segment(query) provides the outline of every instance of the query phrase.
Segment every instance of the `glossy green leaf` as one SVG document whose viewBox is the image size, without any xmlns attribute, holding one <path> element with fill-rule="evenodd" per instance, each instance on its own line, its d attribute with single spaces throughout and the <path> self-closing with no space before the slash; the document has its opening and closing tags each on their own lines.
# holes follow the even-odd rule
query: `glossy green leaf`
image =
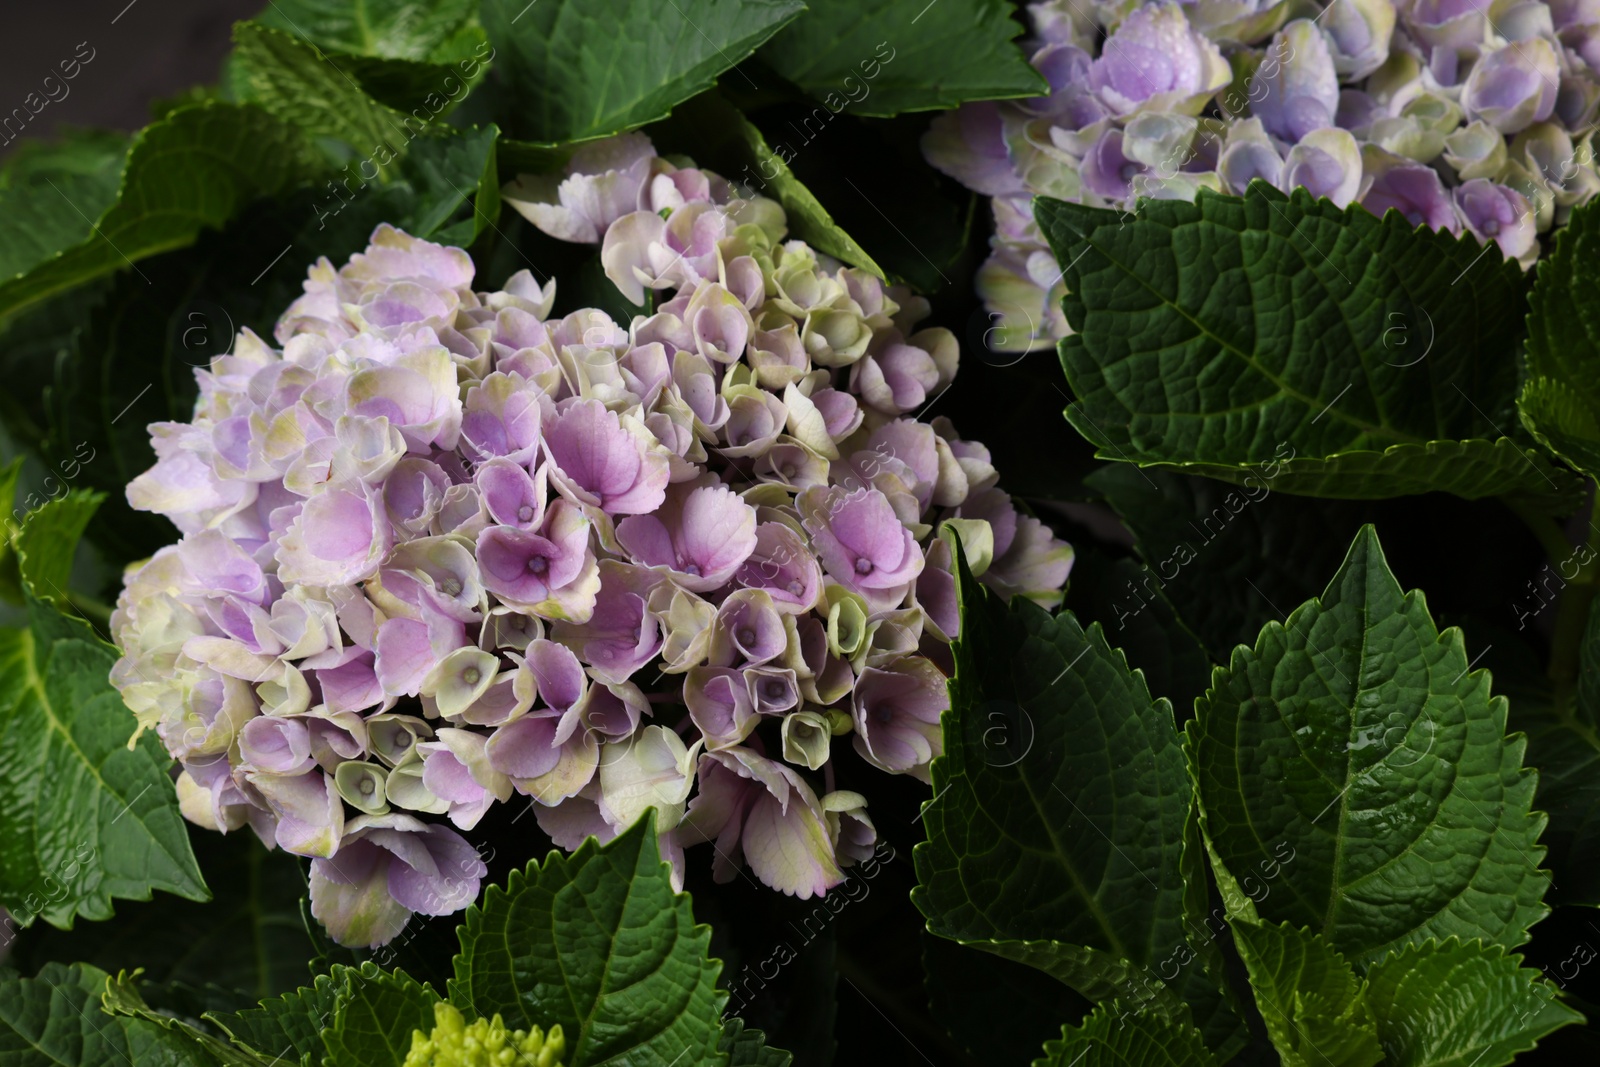
<svg viewBox="0 0 1600 1067">
<path fill-rule="evenodd" d="M 0 278 L 9 278 L 24 273 L 62 251 L 91 237 L 93 223 L 115 200 L 130 139 L 124 134 L 85 130 L 68 132 L 60 141 L 28 140 L 19 145 L 0 173 Z"/>
<path fill-rule="evenodd" d="M 253 105 L 208 103 L 176 111 L 137 134 L 129 151 L 115 202 L 97 215 L 88 236 L 33 267 L 0 280 L 0 318 L 50 295 L 134 264 L 145 257 L 192 243 L 204 228 L 221 226 L 249 201 L 281 192 L 309 175 L 314 164 L 300 132 Z"/>
<path fill-rule="evenodd" d="M 512 873 L 506 887 L 492 886 L 469 911 L 459 932 L 461 945 L 448 998 L 485 1016 L 500 1013 L 511 1028 L 562 1026 L 567 1042 L 565 1067 L 667 1067 L 676 1061 L 723 1065 L 718 1017 L 728 996 L 714 985 L 722 964 L 707 957 L 710 928 L 695 925 L 688 897 L 672 892 L 668 867 L 658 858 L 653 817 L 647 816 L 611 843 L 600 847 L 592 838 L 571 855 L 553 851 L 543 863 Z"/>
<path fill-rule="evenodd" d="M 1066 275 L 1065 312 L 1074 332 L 1061 345 L 1062 364 L 1078 400 L 1066 410 L 1069 420 L 1107 458 L 1242 481 L 1268 462 L 1282 463 L 1273 485 L 1282 491 L 1323 496 L 1377 498 L 1440 490 L 1470 498 L 1514 494 L 1555 512 L 1574 507 L 1580 483 L 1536 450 L 1506 436 L 1519 430 L 1513 415 L 1524 301 L 1522 270 L 1491 246 L 1410 224 L 1396 213 L 1381 220 L 1357 205 L 1341 210 L 1300 190 L 1288 197 L 1256 181 L 1242 199 L 1203 192 L 1196 201 L 1145 201 L 1136 216 L 1040 198 L 1035 213 Z"/>
<path fill-rule="evenodd" d="M 1499 947 L 1450 940 L 1410 946 L 1382 960 L 1368 972 L 1367 1000 L 1376 1019 L 1386 1063 L 1398 1067 L 1504 1067 L 1519 1053 L 1533 1048 L 1539 1039 L 1566 1025 L 1583 1022 L 1584 1017 L 1559 1001 L 1554 987 Z"/>
<path fill-rule="evenodd" d="M 1541 902 L 1549 881 L 1537 839 L 1545 818 L 1530 809 L 1536 776 L 1522 769 L 1523 738 L 1506 736 L 1507 700 L 1491 695 L 1488 673 L 1470 670 L 1460 630 L 1438 632 L 1420 592 L 1402 594 L 1371 527 L 1365 527 L 1323 595 L 1264 627 L 1253 648 L 1238 647 L 1187 725 L 1187 747 L 1217 879 L 1232 915 L 1304 925 L 1360 967 L 1403 945 L 1456 934 L 1513 947 L 1527 941 L 1529 927 L 1548 911 Z"/>
<path fill-rule="evenodd" d="M 1364 989 L 1349 963 L 1320 936 L 1286 923 L 1281 925 L 1238 922 L 1232 927 L 1235 944 L 1246 965 L 1255 1000 L 1284 1067 L 1370 1067 L 1383 1059 L 1373 1015 L 1365 1000 Z"/>
<path fill-rule="evenodd" d="M 1529 302 L 1526 351 L 1527 376 L 1518 403 L 1524 425 L 1549 448 L 1590 474 L 1600 473 L 1600 317 L 1589 301 L 1575 298 L 1600 283 L 1600 207 L 1586 205 L 1576 208 L 1554 237 L 1552 250 L 1539 263 Z"/>
<path fill-rule="evenodd" d="M 27 520 L 18 539 L 20 570 L 27 593 L 29 628 L 0 630 L 0 902 L 24 925 L 41 916 L 54 925 L 70 926 L 75 917 L 110 918 L 113 897 L 146 901 L 157 888 L 198 901 L 209 895 L 194 858 L 167 771 L 171 761 L 152 735 L 129 747 L 134 722 L 108 677 L 117 654 L 82 621 L 62 614 L 44 597 L 64 598 L 60 580 L 71 549 L 50 543 L 81 527 L 93 502 L 80 495 L 50 503 Z"/>
<path fill-rule="evenodd" d="M 809 0 L 807 13 L 763 48 L 759 58 L 833 112 L 846 109 L 868 116 L 890 116 L 904 112 L 952 108 L 966 101 L 1045 95 L 1049 88 L 1015 41 L 1024 27 L 1004 0 L 937 0 L 923 6 L 890 0 Z"/>
<path fill-rule="evenodd" d="M 273 0 L 257 19 L 264 24 L 305 37 L 326 49 L 356 55 L 419 61 L 440 59 L 454 49 L 474 20 L 478 6 L 476 0 L 431 0 L 427 4 L 410 0 Z"/>
<path fill-rule="evenodd" d="M 496 67 L 518 100 L 517 119 L 509 132 L 525 140 L 550 144 L 604 137 L 666 117 L 674 106 L 710 87 L 719 75 L 741 61 L 803 10 L 802 0 L 677 0 L 665 6 L 642 0 L 482 0 L 482 21 L 497 54 Z"/>
<path fill-rule="evenodd" d="M 1219 1061 L 1205 1046 L 1198 1031 L 1186 1024 L 1163 1019 L 1145 1012 L 1136 1012 L 1119 1000 L 1100 1005 L 1079 1027 L 1064 1027 L 1062 1038 L 1045 1043 L 1043 1057 L 1034 1061 L 1034 1067 L 1218 1067 Z"/>
<path fill-rule="evenodd" d="M 1069 611 L 1053 617 L 1022 597 L 1005 604 L 973 580 L 961 562 L 962 627 L 951 685 L 952 708 L 944 718 L 945 753 L 932 764 L 934 799 L 923 809 L 927 840 L 914 850 L 919 885 L 912 895 L 933 933 L 1040 966 L 1050 954 L 1046 947 L 1018 942 L 1061 942 L 1053 973 L 1086 992 L 1104 989 L 1105 966 L 1119 966 L 1158 989 L 1153 970 L 1184 945 L 1185 822 L 1191 797 L 1169 703 L 1155 698 L 1096 624 L 1085 631 Z"/>
<path fill-rule="evenodd" d="M 33 978 L 23 978 L 14 973 L 0 974 L 0 1063 L 15 1067 L 231 1067 L 221 1063 L 185 1035 L 144 1019 L 108 1015 L 100 1009 L 109 976 L 91 966 L 49 963 Z"/>
<path fill-rule="evenodd" d="M 327 1050 L 326 1067 L 402 1067 L 411 1046 L 414 1031 L 430 1032 L 435 1024 L 433 1006 L 440 998 L 429 988 L 400 971 L 386 972 L 369 962 L 356 969 L 335 965 L 331 976 L 341 988 L 332 1021 L 322 1029 L 322 1039 Z"/>
</svg>

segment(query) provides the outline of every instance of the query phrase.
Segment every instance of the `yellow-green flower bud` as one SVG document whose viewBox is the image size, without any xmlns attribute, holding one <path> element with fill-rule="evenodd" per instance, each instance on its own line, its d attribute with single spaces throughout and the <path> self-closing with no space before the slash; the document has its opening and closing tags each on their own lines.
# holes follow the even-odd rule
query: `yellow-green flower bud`
<svg viewBox="0 0 1600 1067">
<path fill-rule="evenodd" d="M 552 1026 L 548 1034 L 535 1025 L 530 1031 L 507 1030 L 499 1013 L 490 1020 L 479 1018 L 468 1025 L 456 1007 L 444 1002 L 434 1004 L 435 1026 L 426 1036 L 420 1029 L 413 1032 L 412 1044 L 402 1067 L 560 1067 L 560 1058 L 564 1050 L 564 1036 L 559 1025 Z"/>
</svg>

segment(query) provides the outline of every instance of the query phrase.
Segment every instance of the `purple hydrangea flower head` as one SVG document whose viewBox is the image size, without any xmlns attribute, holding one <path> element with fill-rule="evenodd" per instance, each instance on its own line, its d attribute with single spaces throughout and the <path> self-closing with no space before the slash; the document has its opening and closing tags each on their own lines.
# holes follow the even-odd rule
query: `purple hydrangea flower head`
<svg viewBox="0 0 1600 1067">
<path fill-rule="evenodd" d="M 959 370 L 959 341 L 946 330 L 918 329 L 927 301 L 785 238 L 783 209 L 704 171 L 659 160 L 639 134 L 583 148 L 547 197 L 519 205 L 543 229 L 594 244 L 625 294 L 668 289 L 655 311 L 622 325 L 595 308 L 549 318 L 555 288 L 518 273 L 499 292 L 474 292 L 470 257 L 385 227 L 343 268 L 319 261 L 268 344 L 249 332 L 204 370 L 192 419 L 151 427 L 157 462 L 128 486 L 129 502 L 171 518 L 179 539 L 130 573 L 111 621 L 123 654 L 112 675 L 142 728 L 151 728 L 180 764 L 174 783 L 185 818 L 219 832 L 249 827 L 265 844 L 312 858 L 312 910 L 341 943 L 374 947 L 395 936 L 411 913 L 455 912 L 476 896 L 484 867 L 466 840 L 495 805 L 527 796 L 540 826 L 565 848 L 613 836 L 651 809 L 679 879 L 685 844 L 718 841 L 717 877 L 743 866 L 781 892 L 824 894 L 875 839 L 862 791 L 832 789 L 834 736 L 853 731 L 881 770 L 919 774 L 931 745 L 916 726 L 942 709 L 954 596 L 951 549 L 933 531 L 956 522 L 991 587 L 1049 603 L 1060 598 L 1071 550 L 1001 494 L 989 452 L 948 425 L 902 417 L 935 401 Z M 1062 93 L 1043 109 L 1066 108 L 1089 62 L 1063 47 L 1043 62 Z M 1052 286 L 1041 259 L 1036 304 Z"/>
</svg>

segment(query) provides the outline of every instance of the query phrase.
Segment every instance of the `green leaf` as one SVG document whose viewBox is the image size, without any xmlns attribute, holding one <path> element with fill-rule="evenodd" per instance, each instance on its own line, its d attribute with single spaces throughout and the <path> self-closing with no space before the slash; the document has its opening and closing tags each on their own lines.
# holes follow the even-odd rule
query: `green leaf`
<svg viewBox="0 0 1600 1067">
<path fill-rule="evenodd" d="M 101 1011 L 101 999 L 107 988 L 108 975 L 87 965 L 47 964 L 35 978 L 24 978 L 12 973 L 0 975 L 0 1062 L 10 1067 L 110 1067 L 117 1064 L 138 1067 L 218 1067 L 219 1063 L 185 1035 L 143 1019 L 110 1016 Z"/>
<path fill-rule="evenodd" d="M 0 318 L 62 290 L 134 264 L 139 259 L 192 243 L 205 227 L 220 227 L 250 200 L 276 194 L 310 174 L 313 165 L 302 136 L 293 128 L 252 105 L 208 103 L 174 112 L 137 134 L 129 151 L 115 201 L 96 217 L 90 236 L 33 267 L 0 280 Z"/>
<path fill-rule="evenodd" d="M 22 143 L 0 173 L 0 278 L 9 278 L 24 273 L 67 248 L 91 236 L 93 223 L 115 200 L 129 141 L 124 134 L 85 130 L 74 131 L 58 142 L 31 140 Z"/>
<path fill-rule="evenodd" d="M 207 1062 L 213 1062 L 222 1067 L 271 1067 L 267 1060 L 250 1050 L 239 1048 L 188 1022 L 155 1011 L 145 1002 L 137 987 L 137 973 L 122 972 L 106 981 L 102 998 L 103 1009 L 108 1015 L 135 1018 L 160 1027 L 185 1044 L 193 1047 L 205 1057 Z"/>
<path fill-rule="evenodd" d="M 1225 662 L 1235 644 L 1251 643 L 1263 625 L 1321 590 L 1324 577 L 1337 569 L 1350 540 L 1370 513 L 1370 505 L 1340 501 L 1311 501 L 1273 492 L 1277 482 L 1253 477 L 1240 485 L 1111 463 L 1084 479 L 1087 487 L 1101 494 L 1133 533 L 1147 572 L 1136 581 L 1129 575 L 1112 604 L 1115 618 L 1107 620 L 1108 632 L 1119 634 L 1116 623 L 1132 624 L 1160 611 L 1160 598 L 1168 600 L 1218 662 Z M 1200 690 L 1210 682 L 1207 668 Z M 1074 587 L 1082 574 L 1074 571 Z"/>
<path fill-rule="evenodd" d="M 474 20 L 477 9 L 476 0 L 432 0 L 426 4 L 410 0 L 274 0 L 259 17 L 261 23 L 306 37 L 325 49 L 357 55 L 417 61 L 436 60 L 450 55 Z"/>
<path fill-rule="evenodd" d="M 1383 1059 L 1373 1015 L 1365 1000 L 1363 985 L 1347 961 L 1320 936 L 1287 923 L 1278 925 L 1237 922 L 1232 927 L 1235 943 L 1245 963 L 1256 1002 L 1273 1043 L 1285 1067 L 1369 1067 Z"/>
<path fill-rule="evenodd" d="M 209 896 L 192 853 L 167 771 L 171 761 L 152 735 L 129 747 L 134 721 L 108 678 L 117 653 L 80 620 L 61 614 L 40 596 L 64 596 L 54 579 L 61 576 L 60 547 L 39 545 L 81 526 L 89 498 L 75 495 L 46 505 L 26 523 L 17 543 L 31 626 L 22 630 L 0 630 L 0 901 L 23 926 L 41 916 L 54 925 L 69 927 L 75 917 L 110 918 L 112 897 L 148 900 L 159 888 L 197 901 Z"/>
<path fill-rule="evenodd" d="M 649 0 L 541 0 L 533 5 L 521 0 L 482 0 L 482 20 L 497 54 L 497 70 L 506 78 L 518 102 L 522 122 L 511 131 L 521 139 L 550 144 L 604 137 L 666 117 L 674 106 L 710 87 L 719 75 L 741 61 L 805 8 L 801 0 L 676 0 L 665 8 Z"/>
<path fill-rule="evenodd" d="M 967 101 L 1046 95 L 1050 89 L 1014 41 L 1024 29 L 1004 0 L 937 0 L 913 14 L 914 5 L 892 0 L 809 0 L 807 13 L 764 47 L 759 58 L 833 112 L 846 109 L 868 116 L 890 116 L 904 112 L 953 108 Z"/>
<path fill-rule="evenodd" d="M 723 1065 L 718 1019 L 727 995 L 714 987 L 721 963 L 707 957 L 710 928 L 695 925 L 688 896 L 672 892 L 668 868 L 658 857 L 653 816 L 648 815 L 611 843 L 600 847 L 592 838 L 571 855 L 553 851 L 544 862 L 512 873 L 505 889 L 494 885 L 467 913 L 448 995 L 453 1003 L 470 1005 L 483 1017 L 500 1012 L 509 1028 L 562 1026 L 567 1041 L 566 1067 L 667 1067 L 680 1057 L 686 1062 Z"/>
<path fill-rule="evenodd" d="M 318 975 L 311 986 L 262 1001 L 260 1006 L 235 1013 L 207 1012 L 206 1019 L 221 1027 L 242 1048 L 251 1049 L 308 1067 L 321 1062 L 325 1049 L 321 1036 L 321 1031 L 332 1023 L 349 969 L 344 967 L 337 978 L 332 975 Z"/>
<path fill-rule="evenodd" d="M 1309 495 L 1374 498 L 1441 490 L 1470 498 L 1515 494 L 1554 512 L 1572 508 L 1580 481 L 1506 434 L 1518 428 L 1512 415 L 1524 299 L 1521 268 L 1490 247 L 1427 228 L 1413 228 L 1397 213 L 1380 220 L 1357 204 L 1342 210 L 1299 189 L 1289 198 L 1256 181 L 1242 199 L 1204 193 L 1194 202 L 1144 201 L 1137 217 L 1041 198 L 1035 213 L 1064 271 L 1068 293 L 1063 305 L 1073 332 L 1061 345 L 1062 364 L 1078 401 L 1067 409 L 1068 420 L 1108 458 L 1242 481 L 1273 463 L 1275 489 Z"/>
<path fill-rule="evenodd" d="M 416 201 L 402 227 L 412 235 L 425 236 L 438 243 L 465 247 L 497 223 L 500 211 L 500 185 L 496 160 L 497 127 L 491 125 L 421 137 L 414 143 L 401 164 L 402 175 L 416 192 Z M 470 200 L 474 206 L 470 217 L 451 221 Z"/>
<path fill-rule="evenodd" d="M 388 160 L 401 154 L 424 123 L 376 101 L 366 94 L 336 61 L 304 38 L 257 23 L 240 21 L 233 30 L 234 48 L 232 59 L 249 90 L 249 99 L 286 123 L 293 124 L 313 136 L 340 140 L 371 160 L 383 178 Z M 417 130 L 405 124 L 407 120 L 417 124 Z"/>
<path fill-rule="evenodd" d="M 24 586 L 40 599 L 50 601 L 58 607 L 66 606 L 68 598 L 66 591 L 77 547 L 85 529 L 104 498 L 104 494 L 75 490 L 26 515 L 13 541 L 19 560 L 20 575 Z"/>
<path fill-rule="evenodd" d="M 746 1029 L 741 1019 L 734 1017 L 724 1022 L 718 1050 L 729 1056 L 728 1067 L 790 1067 L 793 1057 L 787 1052 L 767 1046 L 762 1030 Z"/>
<path fill-rule="evenodd" d="M 1322 595 L 1264 627 L 1253 648 L 1238 647 L 1187 725 L 1187 747 L 1215 872 L 1231 915 L 1307 926 L 1360 967 L 1403 945 L 1446 936 L 1478 937 L 1510 947 L 1526 942 L 1528 928 L 1549 910 L 1540 902 L 1549 882 L 1537 840 L 1545 819 L 1530 810 L 1536 776 L 1522 769 L 1523 738 L 1506 736 L 1507 700 L 1491 696 L 1487 672 L 1470 670 L 1460 630 L 1437 631 L 1420 591 L 1402 595 L 1370 525 L 1359 533 L 1343 565 Z"/>
<path fill-rule="evenodd" d="M 326 1067 L 401 1067 L 411 1046 L 413 1031 L 431 1032 L 435 1024 L 433 1006 L 440 999 L 431 989 L 400 971 L 385 972 L 369 961 L 358 970 L 336 965 L 331 976 L 342 987 L 332 1022 L 321 1031 L 327 1054 Z"/>
<path fill-rule="evenodd" d="M 1518 403 L 1523 423 L 1546 446 L 1591 475 L 1600 473 L 1600 356 L 1600 316 L 1575 295 L 1592 289 L 1600 279 L 1600 210 L 1591 204 L 1576 208 L 1554 238 L 1552 251 L 1540 260 L 1529 300 L 1526 349 L 1527 376 Z"/>
<path fill-rule="evenodd" d="M 244 1003 L 292 990 L 307 978 L 307 961 L 314 947 L 301 920 L 299 906 L 307 885 L 300 859 L 280 850 L 268 852 L 252 834 L 221 834 L 192 827 L 189 835 L 200 865 L 211 884 L 227 888 L 202 906 L 163 893 L 148 902 L 119 906 L 115 924 L 79 924 L 73 931 L 35 930 L 19 941 L 13 959 L 24 972 L 49 959 L 82 961 L 112 973 L 143 967 L 145 980 L 170 988 L 174 985 L 200 986 L 210 983 L 245 992 Z"/>
<path fill-rule="evenodd" d="M 1198 1031 L 1189 1025 L 1164 1019 L 1146 1012 L 1135 1012 L 1119 1000 L 1100 1005 L 1079 1027 L 1063 1027 L 1063 1038 L 1045 1043 L 1043 1057 L 1034 1061 L 1034 1067 L 1217 1067 L 1219 1061 L 1205 1046 Z"/>
<path fill-rule="evenodd" d="M 1410 946 L 1382 960 L 1369 971 L 1367 999 L 1375 1016 L 1386 1063 L 1398 1067 L 1504 1067 L 1519 1053 L 1533 1048 L 1539 1039 L 1564 1026 L 1585 1021 L 1582 1015 L 1559 1002 L 1554 988 L 1532 969 L 1520 967 L 1521 959 L 1497 947 L 1453 939 Z"/>
<path fill-rule="evenodd" d="M 919 885 L 912 895 L 933 933 L 1049 969 L 1089 996 L 1119 984 L 1107 976 L 1116 968 L 1160 988 L 1150 974 L 1184 944 L 1185 823 L 1191 798 L 1171 709 L 1166 699 L 1155 699 L 1097 624 L 1084 631 L 1070 611 L 1053 617 L 1023 597 L 1005 604 L 974 581 L 961 559 L 962 633 L 955 646 L 950 709 L 944 720 L 945 752 L 932 766 L 934 799 L 923 809 L 927 838 L 914 852 Z M 1059 941 L 1058 949 L 1018 942 Z"/>
</svg>

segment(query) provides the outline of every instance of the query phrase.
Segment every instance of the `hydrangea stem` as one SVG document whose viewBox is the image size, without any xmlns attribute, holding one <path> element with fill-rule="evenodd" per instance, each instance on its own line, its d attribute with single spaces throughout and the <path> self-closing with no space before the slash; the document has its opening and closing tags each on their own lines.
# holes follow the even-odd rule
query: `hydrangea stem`
<svg viewBox="0 0 1600 1067">
<path fill-rule="evenodd" d="M 1556 605 L 1547 675 L 1554 685 L 1556 706 L 1565 706 L 1577 679 L 1583 638 L 1600 577 L 1600 492 L 1593 496 L 1588 521 L 1589 533 L 1583 548 L 1574 548 L 1560 525 L 1553 519 L 1518 503 L 1507 501 L 1543 545 L 1552 565 L 1561 570 L 1565 581 Z M 1566 579 L 1565 565 L 1576 560 L 1580 562 L 1573 578 Z"/>
</svg>

